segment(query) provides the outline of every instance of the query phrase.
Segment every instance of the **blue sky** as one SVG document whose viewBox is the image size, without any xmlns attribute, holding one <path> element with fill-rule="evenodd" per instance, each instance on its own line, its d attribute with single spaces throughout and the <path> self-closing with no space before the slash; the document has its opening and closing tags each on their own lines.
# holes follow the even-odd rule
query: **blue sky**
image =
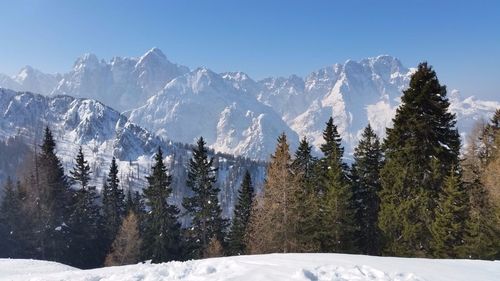
<svg viewBox="0 0 500 281">
<path fill-rule="evenodd" d="M 216 71 L 243 71 L 257 79 L 269 76 L 297 74 L 302 76 L 321 67 L 351 58 L 357 59 L 384 54 L 396 56 L 408 67 L 414 66 L 425 59 L 436 68 L 441 81 L 450 87 L 460 89 L 464 95 L 475 95 L 479 97 L 500 100 L 500 1 L 381 1 L 313 1 L 280 1 L 266 0 L 238 1 L 202 0 L 155 1 L 51 0 L 0 0 L 0 73 L 13 74 L 26 63 L 47 72 L 64 72 L 69 70 L 77 57 L 86 52 L 91 52 L 107 60 L 114 56 L 138 56 L 155 46 L 163 50 L 170 60 L 191 67 L 206 66 Z"/>
</svg>

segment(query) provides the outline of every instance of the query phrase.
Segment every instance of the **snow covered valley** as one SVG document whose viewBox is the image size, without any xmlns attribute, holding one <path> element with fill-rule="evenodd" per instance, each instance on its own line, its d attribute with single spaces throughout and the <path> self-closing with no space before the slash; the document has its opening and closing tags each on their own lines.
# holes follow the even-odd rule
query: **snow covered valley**
<svg viewBox="0 0 500 281">
<path fill-rule="evenodd" d="M 19 281 L 31 280 L 36 281 L 68 280 L 77 281 L 132 281 L 186 280 L 197 281 L 214 280 L 223 281 L 238 280 L 242 281 L 253 280 L 280 281 L 345 281 L 349 280 L 392 281 L 490 281 L 500 280 L 500 261 L 456 260 L 449 260 L 381 257 L 339 254 L 271 254 L 263 255 L 228 257 L 165 263 L 161 264 L 142 264 L 102 268 L 90 270 L 81 270 L 53 262 L 30 260 L 0 259 L 0 280 Z"/>
</svg>

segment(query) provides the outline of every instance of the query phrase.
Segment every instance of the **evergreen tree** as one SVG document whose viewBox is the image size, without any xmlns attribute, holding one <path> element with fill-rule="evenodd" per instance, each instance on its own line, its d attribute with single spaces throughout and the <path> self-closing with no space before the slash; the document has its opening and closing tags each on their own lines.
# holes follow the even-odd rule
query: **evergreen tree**
<svg viewBox="0 0 500 281">
<path fill-rule="evenodd" d="M 402 103 L 398 109 L 393 120 L 394 126 L 387 129 L 387 136 L 385 142 L 385 164 L 381 171 L 381 179 L 382 189 L 380 193 L 381 201 L 379 217 L 379 226 L 383 233 L 385 245 L 384 252 L 391 255 L 422 256 L 429 254 L 430 226 L 438 198 L 443 186 L 443 180 L 450 170 L 458 170 L 460 142 L 458 132 L 455 127 L 455 116 L 448 111 L 449 103 L 446 97 L 446 88 L 440 85 L 435 72 L 427 63 L 420 63 L 416 72 L 412 75 L 409 88 L 403 92 Z"/>
<path fill-rule="evenodd" d="M 321 220 L 322 226 L 319 234 L 320 238 L 320 250 L 324 252 L 354 252 L 355 248 L 353 235 L 355 230 L 353 196 L 347 173 L 347 165 L 342 161 L 344 149 L 341 144 L 341 138 L 333 122 L 333 118 L 330 118 L 323 133 L 325 143 L 321 145 L 321 149 L 325 157 L 321 159 L 322 163 L 322 185 L 323 199 L 321 205 Z"/>
<path fill-rule="evenodd" d="M 293 215 L 293 210 L 295 210 L 295 197 L 297 185 L 291 171 L 291 166 L 292 162 L 286 136 L 284 133 L 279 136 L 277 146 L 275 152 L 271 157 L 267 170 L 267 177 L 264 186 L 263 194 L 261 199 L 252 213 L 249 234 L 249 243 L 248 248 L 252 254 L 257 254 L 276 252 L 294 252 L 297 245 L 295 233 L 297 226 L 296 219 Z"/>
<path fill-rule="evenodd" d="M 71 175 L 71 179 L 79 184 L 81 189 L 87 189 L 90 179 L 90 173 L 91 175 L 90 167 L 85 159 L 82 149 L 81 145 L 78 152 L 75 161 L 76 162 L 74 168 L 70 172 Z"/>
<path fill-rule="evenodd" d="M 247 253 L 245 239 L 248 224 L 250 219 L 251 211 L 253 203 L 254 191 L 250 174 L 247 170 L 242 182 L 239 192 L 238 201 L 235 207 L 234 214 L 231 227 L 228 236 L 227 247 L 227 251 L 229 255 L 241 255 Z"/>
<path fill-rule="evenodd" d="M 89 186 L 90 176 L 90 168 L 80 147 L 78 154 L 75 159 L 76 162 L 74 168 L 70 172 L 72 181 L 79 187 L 74 194 L 74 200 L 73 211 L 69 219 L 69 225 L 71 237 L 71 241 L 69 246 L 71 258 L 70 264 L 82 268 L 88 268 L 97 267 L 102 264 L 102 259 L 105 253 L 101 250 L 103 246 L 100 234 L 100 223 L 102 220 L 100 213 L 100 209 L 96 202 L 98 198 L 95 187 Z"/>
<path fill-rule="evenodd" d="M 188 167 L 188 176 L 186 184 L 193 192 L 193 196 L 184 198 L 182 205 L 190 216 L 192 220 L 192 227 L 187 231 L 189 247 L 192 248 L 191 252 L 192 258 L 202 258 L 212 238 L 218 239 L 219 242 L 224 240 L 224 232 L 228 221 L 222 218 L 222 212 L 218 198 L 219 189 L 215 184 L 216 180 L 215 173 L 216 169 L 213 166 L 213 158 L 209 159 L 207 150 L 204 139 L 201 136 L 193 150 L 193 155 Z"/>
<path fill-rule="evenodd" d="M 460 174 L 456 171 L 452 170 L 445 180 L 443 190 L 440 196 L 440 200 L 436 209 L 435 219 L 431 225 L 432 240 L 430 245 L 434 257 L 443 258 L 455 258 L 459 257 L 460 249 L 463 244 L 465 232 L 465 225 L 468 219 L 468 195 L 465 190 L 460 178 Z"/>
<path fill-rule="evenodd" d="M 177 207 L 168 203 L 167 199 L 172 195 L 171 178 L 167 173 L 167 169 L 163 162 L 163 154 L 160 147 L 155 157 L 155 163 L 151 170 L 151 174 L 147 177 L 148 185 L 144 192 L 146 203 L 149 208 L 149 212 L 145 214 L 145 228 L 143 236 L 142 253 L 144 259 L 150 259 L 155 263 L 165 262 L 181 258 L 181 226 L 178 220 L 179 211 Z"/>
<path fill-rule="evenodd" d="M 50 129 L 46 127 L 41 151 L 37 157 L 38 166 L 36 173 L 38 178 L 36 187 L 39 195 L 37 206 L 38 210 L 37 214 L 35 230 L 38 234 L 37 235 L 38 244 L 37 248 L 40 252 L 39 258 L 47 260 L 56 260 L 62 262 L 67 262 L 67 250 L 69 242 L 68 228 L 66 223 L 71 212 L 70 206 L 72 206 L 71 201 L 72 196 L 69 188 L 69 184 L 64 172 L 61 162 L 55 153 L 56 144 L 51 133 Z"/>
<path fill-rule="evenodd" d="M 139 217 L 141 217 L 145 212 L 144 205 L 141 194 L 137 191 L 133 192 L 130 188 L 127 192 L 126 202 L 125 203 L 126 209 L 126 213 L 128 213 L 132 211 Z"/>
<path fill-rule="evenodd" d="M 301 252 L 315 252 L 319 250 L 319 242 L 318 231 L 321 227 L 320 220 L 320 196 L 318 188 L 318 167 L 316 157 L 312 156 L 312 147 L 304 136 L 300 143 L 291 166 L 294 175 L 297 179 L 298 188 L 295 195 L 297 204 L 294 212 L 297 219 L 297 230 L 296 234 L 297 240 L 297 244 L 296 251 Z"/>
<path fill-rule="evenodd" d="M 357 228 L 356 235 L 358 242 L 358 246 L 362 253 L 370 255 L 376 255 L 380 254 L 379 236 L 380 234 L 377 224 L 380 200 L 378 196 L 380 189 L 380 170 L 383 164 L 383 158 L 381 146 L 378 138 L 369 124 L 364 130 L 358 145 L 355 149 L 354 156 L 354 162 L 352 166 L 352 171 L 353 193 L 356 213 L 355 217 Z"/>
<path fill-rule="evenodd" d="M 115 157 L 113 157 L 112 160 L 108 176 L 102 190 L 103 210 L 103 222 L 105 230 L 105 239 L 109 248 L 116 235 L 122 223 L 125 212 L 124 195 L 123 190 L 119 187 L 118 168 Z"/>
<path fill-rule="evenodd" d="M 0 234 L 2 238 L 0 240 L 0 247 L 2 250 L 0 253 L 1 257 L 6 258 L 22 258 L 23 256 L 22 241 L 23 235 L 21 226 L 23 218 L 22 209 L 22 202 L 19 193 L 18 188 L 15 187 L 11 179 L 9 177 L 4 187 L 4 194 L 2 202 L 0 206 Z"/>
</svg>

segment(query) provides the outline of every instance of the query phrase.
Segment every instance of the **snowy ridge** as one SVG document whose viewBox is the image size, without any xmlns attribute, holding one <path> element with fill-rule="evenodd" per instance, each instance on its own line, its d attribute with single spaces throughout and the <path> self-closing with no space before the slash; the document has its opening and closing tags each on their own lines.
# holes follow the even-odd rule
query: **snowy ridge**
<svg viewBox="0 0 500 281">
<path fill-rule="evenodd" d="M 113 104 L 114 108 L 122 111 L 136 107 L 152 95 L 163 88 L 167 82 L 176 77 L 185 73 L 189 70 L 187 67 L 178 65 L 170 62 L 164 54 L 157 48 L 153 48 L 139 58 L 127 58 L 115 57 L 109 63 L 103 60 L 99 61 L 95 55 L 91 54 L 86 54 L 75 62 L 73 70 L 63 76 L 54 90 L 49 93 L 53 95 L 64 94 L 71 95 L 77 97 L 84 97 L 97 99 L 102 101 L 107 104 Z"/>
<path fill-rule="evenodd" d="M 125 116 L 98 101 L 90 99 L 80 99 L 67 96 L 58 96 L 48 97 L 27 92 L 20 93 L 0 88 L 0 140 L 5 140 L 15 136 L 24 138 L 26 143 L 32 146 L 40 141 L 44 127 L 49 124 L 57 143 L 56 150 L 58 155 L 62 160 L 66 171 L 72 168 L 75 155 L 79 146 L 83 146 L 84 152 L 91 168 L 93 179 L 93 183 L 99 190 L 108 171 L 112 156 L 118 159 L 121 186 L 125 189 L 141 190 L 145 185 L 145 177 L 149 172 L 153 156 L 159 147 L 163 148 L 166 162 L 174 179 L 174 190 L 172 202 L 180 206 L 182 199 L 190 192 L 185 185 L 186 177 L 186 166 L 191 155 L 190 146 L 164 140 L 128 120 Z M 264 164 L 228 155 L 215 155 L 215 164 L 218 168 L 218 183 L 221 189 L 220 199 L 224 215 L 228 216 L 232 215 L 232 210 L 239 186 L 246 169 L 250 171 L 259 190 L 264 176 L 265 168 Z"/>
<path fill-rule="evenodd" d="M 266 161 L 274 148 L 276 139 L 281 132 L 287 133 L 293 150 L 301 136 L 307 136 L 317 150 L 322 141 L 322 131 L 329 116 L 333 117 L 346 146 L 347 159 L 352 152 L 364 127 L 370 123 L 379 136 L 384 137 L 386 128 L 392 126 L 392 119 L 400 102 L 402 91 L 408 86 L 413 69 L 405 67 L 398 59 L 387 54 L 358 61 L 350 60 L 325 67 L 311 73 L 304 78 L 293 75 L 289 77 L 271 77 L 256 81 L 243 72 L 228 72 L 217 74 L 206 68 L 199 68 L 191 71 L 186 67 L 170 62 L 158 48 L 153 48 L 140 57 L 114 57 L 109 62 L 98 59 L 95 55 L 87 54 L 77 59 L 71 71 L 62 75 L 46 75 L 29 67 L 24 68 L 16 77 L 0 76 L 0 87 L 55 95 L 62 94 L 99 100 L 126 114 L 136 123 L 156 134 L 179 142 L 192 143 L 194 138 L 202 135 L 207 138 L 208 145 L 217 151 Z M 451 111 L 457 114 L 458 126 L 465 142 L 465 134 L 470 131 L 475 121 L 481 119 L 489 119 L 496 108 L 500 107 L 500 101 L 480 101 L 472 97 L 460 98 L 456 91 L 450 91 Z"/>
<path fill-rule="evenodd" d="M 0 259 L 0 280 L 23 281 L 28 280 L 61 281 L 68 280 L 81 281 L 85 280 L 132 281 L 146 280 L 150 281 L 169 280 L 190 280 L 205 281 L 209 280 L 228 281 L 236 280 L 243 281 L 267 280 L 280 281 L 345 281 L 349 280 L 368 281 L 468 281 L 474 280 L 491 281 L 500 280 L 500 263 L 496 261 L 450 260 L 439 260 L 408 258 L 379 257 L 355 255 L 335 254 L 272 254 L 268 255 L 243 256 L 216 258 L 183 262 L 172 262 L 160 264 L 142 264 L 104 268 L 89 270 L 80 270 L 52 262 L 25 260 L 16 260 Z"/>
<path fill-rule="evenodd" d="M 130 112 L 130 120 L 139 124 L 163 137 L 186 143 L 192 143 L 201 134 L 210 146 L 217 151 L 230 154 L 241 155 L 255 159 L 267 159 L 274 149 L 275 140 L 281 132 L 286 132 L 292 144 L 298 144 L 298 135 L 288 127 L 278 114 L 269 107 L 259 102 L 244 91 L 235 87 L 221 76 L 205 68 L 200 68 L 175 79 L 167 84 L 163 90 L 149 99 L 144 106 Z"/>
</svg>

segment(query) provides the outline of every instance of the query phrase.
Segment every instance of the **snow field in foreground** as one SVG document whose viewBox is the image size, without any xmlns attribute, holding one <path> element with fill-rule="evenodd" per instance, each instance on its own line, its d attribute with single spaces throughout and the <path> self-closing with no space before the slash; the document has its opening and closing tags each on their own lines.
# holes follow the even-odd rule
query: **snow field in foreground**
<svg viewBox="0 0 500 281">
<path fill-rule="evenodd" d="M 80 281 L 148 281 L 173 280 L 206 281 L 206 280 L 229 281 L 235 280 L 244 281 L 254 280 L 261 281 L 345 281 L 349 280 L 364 281 L 471 281 L 495 281 L 500 280 L 500 261 L 450 260 L 443 260 L 379 257 L 356 255 L 330 254 L 271 254 L 264 255 L 229 257 L 181 262 L 172 262 L 161 264 L 142 264 L 86 270 L 81 270 L 53 262 L 29 260 L 18 260 L 0 259 L 0 280 L 19 281 L 71 280 Z"/>
</svg>

